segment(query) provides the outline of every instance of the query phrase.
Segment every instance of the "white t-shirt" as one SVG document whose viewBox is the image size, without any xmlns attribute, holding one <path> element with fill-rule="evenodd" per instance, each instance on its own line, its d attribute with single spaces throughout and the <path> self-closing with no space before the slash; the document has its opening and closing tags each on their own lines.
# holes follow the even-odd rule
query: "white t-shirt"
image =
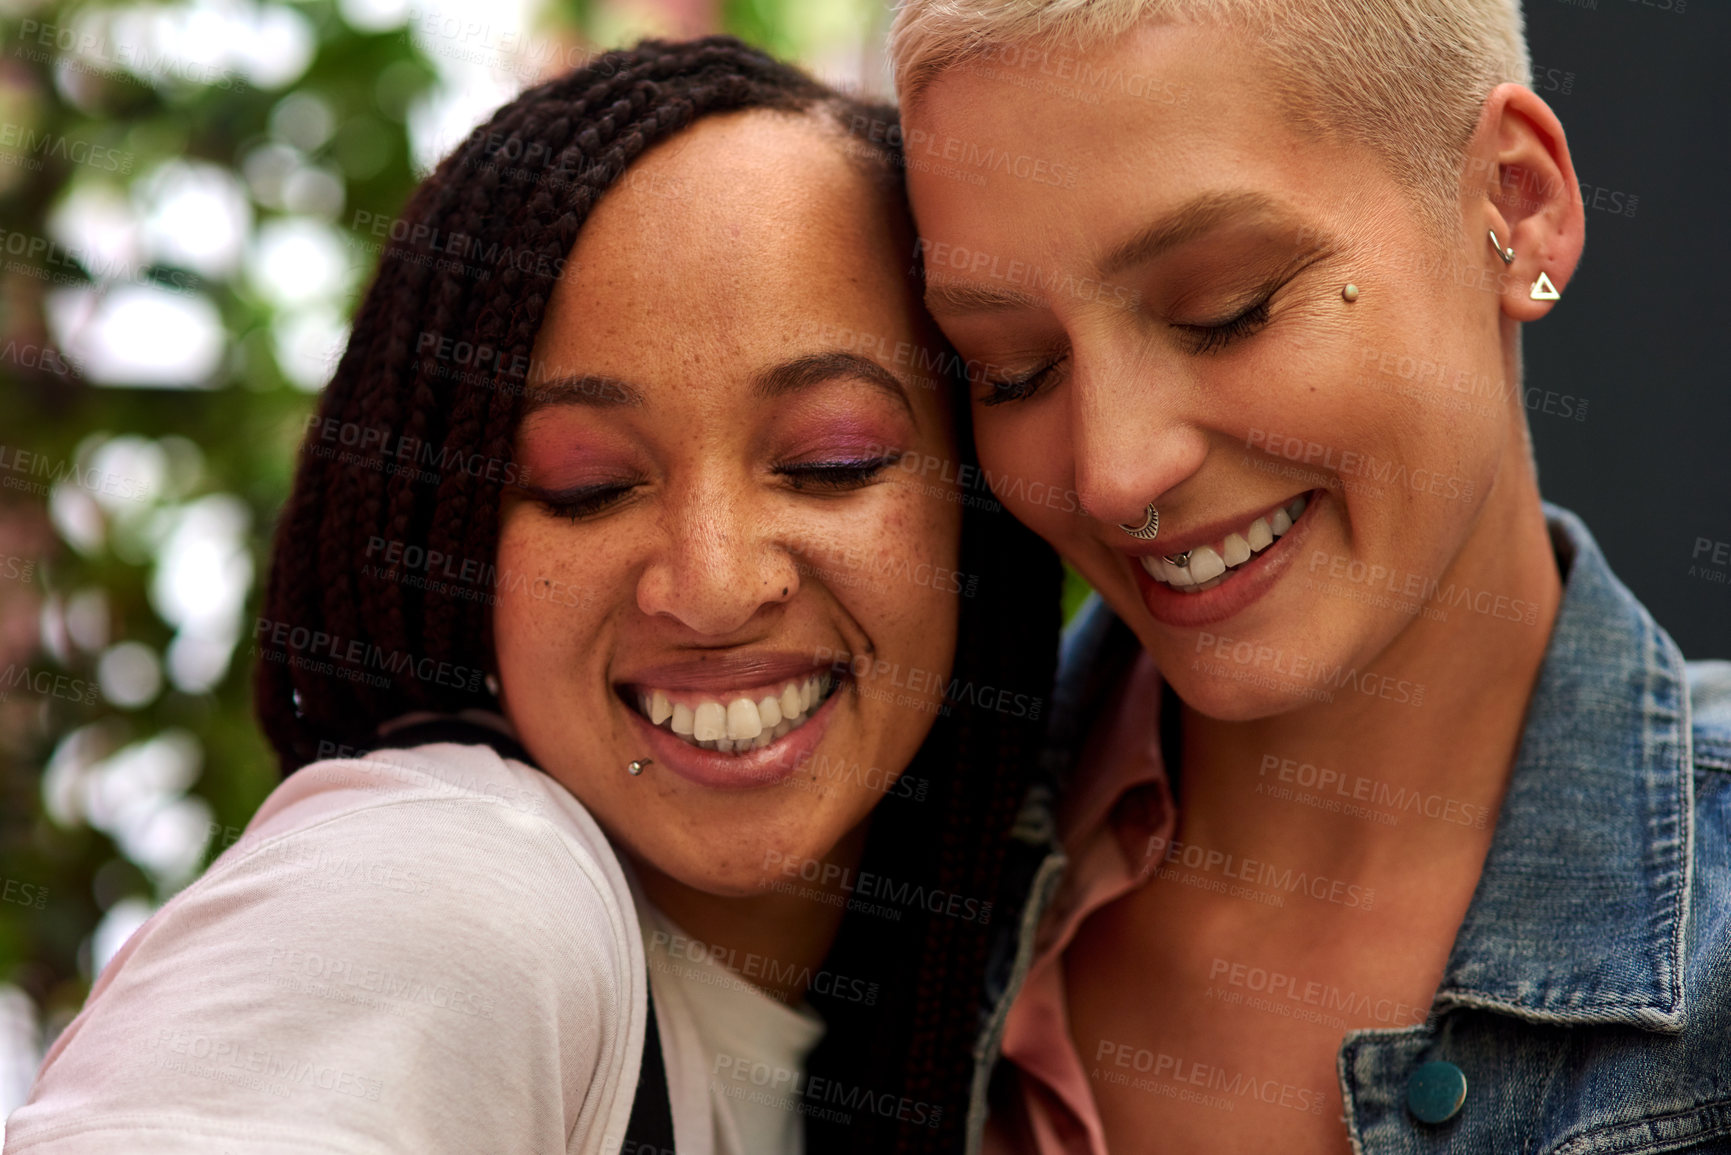
<svg viewBox="0 0 1731 1155">
<path fill-rule="evenodd" d="M 708 1090 L 708 1107 L 715 1123 L 714 1155 L 755 1155 L 764 1152 L 804 1155 L 800 1091 L 807 1058 L 824 1033 L 823 1019 L 806 1006 L 796 1009 L 779 1002 L 717 961 L 711 948 L 685 934 L 655 907 L 640 903 L 648 969 L 658 1015 L 666 1008 L 669 1021 L 690 1022 L 696 1033 L 695 1043 L 680 1050 L 707 1060 L 706 1070 L 669 1076 L 670 1086 L 685 1095 L 688 1087 Z"/>
<path fill-rule="evenodd" d="M 28 1101 L 7 1119 L 4 1155 L 404 1153 L 408 1155 L 621 1155 L 641 1057 L 646 1009 L 644 941 L 628 875 L 593 818 L 567 790 L 537 770 L 483 747 L 442 743 L 307 765 L 274 790 L 236 843 L 141 927 L 105 967 L 83 1009 L 49 1049 Z M 707 1076 L 717 1060 L 704 1050 L 689 988 L 682 999 L 656 979 L 657 1010 L 679 1155 L 733 1155 L 715 1137 L 734 1134 L 716 1114 Z M 756 992 L 771 1015 L 788 1009 Z"/>
</svg>

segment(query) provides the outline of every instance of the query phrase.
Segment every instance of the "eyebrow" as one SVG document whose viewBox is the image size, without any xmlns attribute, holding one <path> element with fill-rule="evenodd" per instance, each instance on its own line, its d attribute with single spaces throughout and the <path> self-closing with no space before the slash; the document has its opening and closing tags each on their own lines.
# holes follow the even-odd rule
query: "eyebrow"
<svg viewBox="0 0 1731 1155">
<path fill-rule="evenodd" d="M 1261 193 L 1244 191 L 1201 194 L 1174 212 L 1146 226 L 1113 248 L 1099 264 L 1100 273 L 1108 276 L 1153 259 L 1167 251 L 1207 233 L 1236 218 L 1260 218 L 1279 219 L 1287 216 L 1280 203 Z"/>
<path fill-rule="evenodd" d="M 1240 191 L 1202 193 L 1175 211 L 1146 226 L 1109 250 L 1097 267 L 1100 280 L 1150 260 L 1238 218 L 1281 220 L 1290 215 L 1280 203 L 1260 192 Z M 928 280 L 925 301 L 929 312 L 955 315 L 1012 308 L 1039 308 L 1047 302 L 1041 297 L 1021 290 L 971 281 L 953 280 Z"/>
<path fill-rule="evenodd" d="M 757 398 L 765 400 L 786 396 L 840 378 L 853 378 L 875 386 L 898 401 L 911 418 L 914 413 L 905 382 L 876 362 L 857 354 L 839 350 L 831 350 L 798 357 L 760 371 L 753 376 L 752 391 Z"/>
<path fill-rule="evenodd" d="M 619 379 L 597 374 L 577 374 L 554 377 L 528 388 L 525 393 L 520 419 L 544 408 L 561 405 L 576 405 L 596 408 L 643 407 L 645 399 L 641 390 Z"/>
</svg>

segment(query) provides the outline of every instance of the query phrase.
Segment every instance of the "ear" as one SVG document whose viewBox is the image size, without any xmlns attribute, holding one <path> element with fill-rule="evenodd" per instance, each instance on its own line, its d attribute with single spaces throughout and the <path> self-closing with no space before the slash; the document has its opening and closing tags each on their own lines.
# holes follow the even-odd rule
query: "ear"
<svg viewBox="0 0 1731 1155">
<path fill-rule="evenodd" d="M 1502 312 L 1512 320 L 1524 322 L 1542 319 L 1556 302 L 1533 299 L 1530 292 L 1542 271 L 1561 293 L 1576 270 L 1584 243 L 1584 205 L 1563 128 L 1549 106 L 1527 87 L 1505 82 L 1490 93 L 1469 150 L 1463 183 L 1463 219 L 1476 236 L 1469 238 L 1498 277 Z M 1490 230 L 1516 255 L 1507 266 L 1491 247 Z"/>
</svg>

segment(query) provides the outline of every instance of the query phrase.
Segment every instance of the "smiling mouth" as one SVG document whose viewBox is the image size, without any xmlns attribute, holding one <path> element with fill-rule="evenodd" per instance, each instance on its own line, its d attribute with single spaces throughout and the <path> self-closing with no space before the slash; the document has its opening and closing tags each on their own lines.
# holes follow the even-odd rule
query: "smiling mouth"
<svg viewBox="0 0 1731 1155">
<path fill-rule="evenodd" d="M 833 673 L 826 671 L 799 679 L 791 679 L 774 686 L 751 688 L 717 696 L 639 686 L 621 687 L 622 695 L 650 724 L 695 747 L 725 754 L 742 754 L 765 747 L 807 723 L 832 693 L 837 682 Z"/>
<path fill-rule="evenodd" d="M 1178 592 L 1196 594 L 1212 589 L 1233 577 L 1237 570 L 1271 547 L 1302 515 L 1311 499 L 1306 493 L 1264 515 L 1256 518 L 1243 528 L 1214 543 L 1194 548 L 1178 555 L 1139 557 L 1138 562 L 1150 577 Z"/>
</svg>

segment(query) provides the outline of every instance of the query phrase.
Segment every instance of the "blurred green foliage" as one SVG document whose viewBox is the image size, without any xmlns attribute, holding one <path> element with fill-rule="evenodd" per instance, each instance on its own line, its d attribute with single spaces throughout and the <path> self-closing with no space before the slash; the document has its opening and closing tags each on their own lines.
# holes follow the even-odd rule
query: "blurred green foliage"
<svg viewBox="0 0 1731 1155">
<path fill-rule="evenodd" d="M 54 2 L 0 19 L 0 148 L 11 146 L 0 176 L 0 227 L 5 231 L 0 297 L 0 441 L 12 455 L 8 477 L 38 486 L 0 490 L 0 555 L 31 558 L 30 573 L 0 587 L 0 878 L 16 884 L 0 909 L 0 980 L 20 986 L 42 1009 L 49 1036 L 81 1005 L 91 978 L 90 941 L 105 912 L 128 898 L 157 906 L 187 880 L 183 872 L 151 871 L 130 860 L 116 834 L 89 819 L 125 809 L 126 778 L 87 772 L 109 754 L 167 733 L 191 753 L 193 782 L 152 784 L 158 804 L 185 791 L 209 809 L 180 807 L 180 824 L 137 836 L 202 838 L 214 826 L 205 859 L 222 849 L 222 827 L 238 832 L 277 780 L 274 761 L 251 720 L 245 617 L 226 673 L 212 685 L 183 689 L 170 677 L 145 702 L 104 692 L 103 655 L 125 640 L 161 656 L 177 634 L 153 593 L 163 542 L 191 505 L 216 494 L 233 495 L 251 516 L 246 541 L 254 576 L 264 573 L 273 518 L 288 489 L 295 445 L 315 397 L 288 380 L 269 340 L 276 307 L 240 270 L 217 276 L 158 257 L 117 265 L 65 241 L 52 222 L 72 197 L 92 195 L 135 208 L 163 167 L 200 161 L 230 171 L 251 194 L 249 242 L 271 220 L 297 215 L 243 168 L 267 146 L 296 165 L 339 175 L 340 204 L 325 195 L 322 215 L 338 230 L 357 210 L 392 215 L 414 187 L 406 110 L 436 80 L 432 63 L 401 30 L 363 31 L 346 24 L 333 0 L 312 0 L 286 9 L 312 43 L 305 67 L 274 86 L 222 68 L 165 65 L 134 26 L 103 20 L 122 10 Z M 191 388 L 146 389 L 91 383 L 58 345 L 49 318 L 51 293 L 84 283 L 106 294 L 143 283 L 197 294 L 214 306 L 227 340 L 214 373 Z M 97 524 L 72 534 L 40 490 L 100 458 L 103 443 L 124 435 L 157 443 L 167 474 L 138 501 L 97 508 Z M 326 139 L 283 140 L 285 101 L 329 113 Z M 44 798 L 58 789 L 63 804 L 52 811 Z M 333 303 L 346 318 L 355 300 Z M 64 773 L 43 777 L 52 760 Z"/>
</svg>

